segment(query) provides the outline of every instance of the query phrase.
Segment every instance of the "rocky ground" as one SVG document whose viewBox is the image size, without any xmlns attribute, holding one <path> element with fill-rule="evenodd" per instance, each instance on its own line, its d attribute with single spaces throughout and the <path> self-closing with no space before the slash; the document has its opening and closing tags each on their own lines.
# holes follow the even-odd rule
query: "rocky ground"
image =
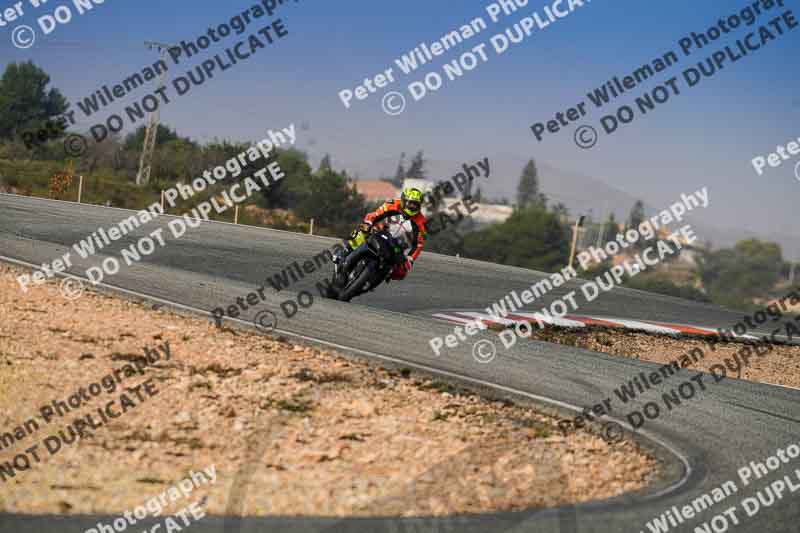
<svg viewBox="0 0 800 533">
<path fill-rule="evenodd" d="M 218 479 L 195 490 L 190 500 L 200 500 L 209 514 L 353 516 L 392 515 L 440 515 L 512 510 L 608 498 L 646 486 L 660 472 L 656 459 L 626 441 L 611 444 L 583 430 L 561 435 L 555 419 L 523 405 L 487 400 L 404 370 L 389 371 L 343 355 L 257 334 L 216 328 L 209 321 L 180 315 L 154 306 L 89 292 L 72 302 L 62 296 L 55 282 L 22 293 L 14 278 L 22 271 L 0 266 L 0 511 L 28 513 L 123 513 L 164 492 L 190 472 L 214 466 Z M 45 421 L 40 409 L 87 389 L 115 371 L 122 384 L 84 400 L 66 416 Z M 50 455 L 45 441 L 67 432 L 71 421 L 90 414 L 97 421 L 110 402 L 119 415 Z M 161 351 L 161 359 L 152 365 L 144 359 L 145 349 Z M 170 513 L 190 503 L 183 499 L 166 508 Z M 140 364 L 142 371 L 127 376 L 123 370 Z M 38 461 L 25 451 L 37 445 Z M 8 474 L 14 464 L 23 468 Z"/>
<path fill-rule="evenodd" d="M 682 356 L 698 349 L 702 351 L 702 357 L 687 367 L 723 376 L 727 379 L 741 379 L 796 388 L 800 388 L 800 345 L 773 344 L 770 351 L 761 356 L 756 355 L 754 343 L 746 341 L 710 343 L 702 337 L 671 336 L 602 328 L 578 329 L 550 328 L 542 330 L 535 326 L 532 338 L 574 346 L 608 354 L 665 364 L 681 360 Z M 778 328 L 783 321 L 795 322 L 791 318 L 784 317 L 781 321 L 775 322 L 773 329 Z M 739 353 L 749 348 L 753 355 L 745 359 Z"/>
</svg>

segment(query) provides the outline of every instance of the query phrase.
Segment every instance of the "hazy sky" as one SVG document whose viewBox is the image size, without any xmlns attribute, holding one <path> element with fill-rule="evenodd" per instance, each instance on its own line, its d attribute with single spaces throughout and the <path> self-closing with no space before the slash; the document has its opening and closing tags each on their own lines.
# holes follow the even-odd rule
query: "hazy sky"
<svg viewBox="0 0 800 533">
<path fill-rule="evenodd" d="M 709 186 L 712 204 L 702 220 L 720 227 L 749 227 L 755 231 L 800 233 L 797 228 L 800 182 L 793 173 L 800 156 L 758 177 L 749 160 L 800 137 L 800 93 L 797 89 L 800 26 L 771 42 L 690 89 L 679 79 L 680 94 L 608 137 L 601 131 L 600 118 L 644 93 L 728 45 L 792 7 L 773 8 L 750 28 L 742 26 L 686 58 L 677 42 L 692 32 L 704 32 L 723 17 L 739 12 L 749 2 L 680 0 L 657 2 L 595 0 L 498 55 L 489 38 L 553 2 L 535 2 L 493 23 L 485 8 L 492 2 L 415 0 L 388 2 L 300 0 L 281 7 L 274 17 L 282 18 L 290 35 L 181 97 L 168 90 L 172 102 L 161 109 L 162 120 L 183 134 L 202 141 L 216 137 L 249 140 L 261 138 L 268 128 L 306 123 L 299 146 L 333 154 L 334 162 L 378 159 L 421 148 L 432 158 L 465 161 L 490 153 L 511 153 L 538 158 L 558 168 L 597 178 L 659 207 L 680 194 Z M 256 3 L 244 1 L 209 2 L 184 0 L 120 2 L 108 0 L 79 17 L 71 1 L 51 1 L 35 10 L 26 0 L 24 17 L 0 29 L 0 51 L 6 61 L 32 60 L 50 74 L 53 82 L 73 104 L 104 84 L 114 85 L 158 58 L 143 46 L 143 40 L 174 42 L 193 39 Z M 422 42 L 431 43 L 480 15 L 489 28 L 410 75 L 400 73 L 393 61 Z M 615 75 L 622 77 L 670 50 L 679 54 L 680 62 L 598 111 L 585 95 Z M 406 86 L 483 42 L 489 61 L 414 103 Z M 531 123 L 547 120 L 581 101 L 587 101 L 588 116 L 537 143 L 530 130 Z M 337 92 L 356 85 L 392 66 L 397 81 L 346 110 Z M 180 66 L 170 62 L 169 77 L 177 76 L 271 23 L 266 17 L 254 21 L 241 36 L 231 35 Z M 43 36 L 36 19 L 64 3 L 72 7 L 73 20 Z M 390 89 L 404 93 L 409 104 L 402 115 L 390 116 L 381 111 L 381 97 Z M 19 50 L 9 43 L 16 24 L 31 24 L 38 37 L 31 49 Z M 593 125 L 601 136 L 592 150 L 579 149 L 572 140 L 576 126 Z M 132 96 L 103 110 L 102 117 L 119 112 L 148 92 L 140 87 Z"/>
</svg>

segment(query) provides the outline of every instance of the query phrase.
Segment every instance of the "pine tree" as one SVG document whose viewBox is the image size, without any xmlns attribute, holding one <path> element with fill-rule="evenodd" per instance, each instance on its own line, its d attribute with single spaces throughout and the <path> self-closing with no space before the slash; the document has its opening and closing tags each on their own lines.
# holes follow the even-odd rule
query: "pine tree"
<svg viewBox="0 0 800 533">
<path fill-rule="evenodd" d="M 46 122 L 66 111 L 68 106 L 66 100 L 57 88 L 47 88 L 51 81 L 49 75 L 31 61 L 21 63 L 13 62 L 7 65 L 0 79 L 0 138 L 11 139 L 28 131 L 37 131 L 43 128 Z"/>
<path fill-rule="evenodd" d="M 332 171 L 332 164 L 330 155 L 326 153 L 320 162 L 318 170 L 319 173 L 325 172 Z"/>
<path fill-rule="evenodd" d="M 618 225 L 615 219 L 614 212 L 611 212 L 608 219 L 603 227 L 602 232 L 601 246 L 603 246 L 608 242 L 615 239 L 616 235 L 618 232 Z"/>
<path fill-rule="evenodd" d="M 645 219 L 645 214 L 644 205 L 641 200 L 637 200 L 631 210 L 629 217 L 628 223 L 628 227 L 636 229 Z"/>
<path fill-rule="evenodd" d="M 406 177 L 406 172 L 404 164 L 405 162 L 405 151 L 401 155 L 394 177 L 390 181 L 394 186 L 398 188 L 402 187 L 404 181 Z"/>
<path fill-rule="evenodd" d="M 538 171 L 536 167 L 535 161 L 531 158 L 524 168 L 518 185 L 517 196 L 517 206 L 520 210 L 529 207 L 545 207 L 547 200 L 545 196 L 539 192 L 539 188 Z"/>
<path fill-rule="evenodd" d="M 425 161 L 422 149 L 413 158 L 406 174 L 407 178 L 417 179 L 426 180 Z"/>
</svg>

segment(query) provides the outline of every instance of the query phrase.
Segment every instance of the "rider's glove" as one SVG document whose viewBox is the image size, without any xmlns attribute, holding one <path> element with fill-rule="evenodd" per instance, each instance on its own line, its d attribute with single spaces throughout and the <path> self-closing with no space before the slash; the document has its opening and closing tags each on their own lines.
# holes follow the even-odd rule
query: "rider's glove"
<svg viewBox="0 0 800 533">
<path fill-rule="evenodd" d="M 411 261 L 407 258 L 405 262 L 397 264 L 392 270 L 391 279 L 396 280 L 401 280 L 405 278 L 409 272 L 411 267 Z"/>
<path fill-rule="evenodd" d="M 372 224 L 367 222 L 362 222 L 359 226 L 359 231 L 365 234 L 369 234 L 370 233 L 372 228 Z"/>
</svg>

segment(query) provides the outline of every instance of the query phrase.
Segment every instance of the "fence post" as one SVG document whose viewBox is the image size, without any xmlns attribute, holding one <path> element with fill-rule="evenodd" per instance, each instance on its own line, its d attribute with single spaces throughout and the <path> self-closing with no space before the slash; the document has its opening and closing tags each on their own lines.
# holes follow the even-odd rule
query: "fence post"
<svg viewBox="0 0 800 533">
<path fill-rule="evenodd" d="M 310 223 L 309 235 L 313 235 L 314 225 L 314 218 L 311 218 Z"/>
<path fill-rule="evenodd" d="M 161 212 L 162 214 L 166 211 L 164 211 L 165 205 L 165 194 L 163 189 L 161 192 Z"/>
<path fill-rule="evenodd" d="M 234 224 L 238 224 L 239 212 L 239 205 L 236 205 L 235 207 L 235 211 Z"/>
<path fill-rule="evenodd" d="M 81 203 L 82 193 L 83 176 L 81 174 L 79 177 L 79 185 L 77 203 Z"/>
</svg>

